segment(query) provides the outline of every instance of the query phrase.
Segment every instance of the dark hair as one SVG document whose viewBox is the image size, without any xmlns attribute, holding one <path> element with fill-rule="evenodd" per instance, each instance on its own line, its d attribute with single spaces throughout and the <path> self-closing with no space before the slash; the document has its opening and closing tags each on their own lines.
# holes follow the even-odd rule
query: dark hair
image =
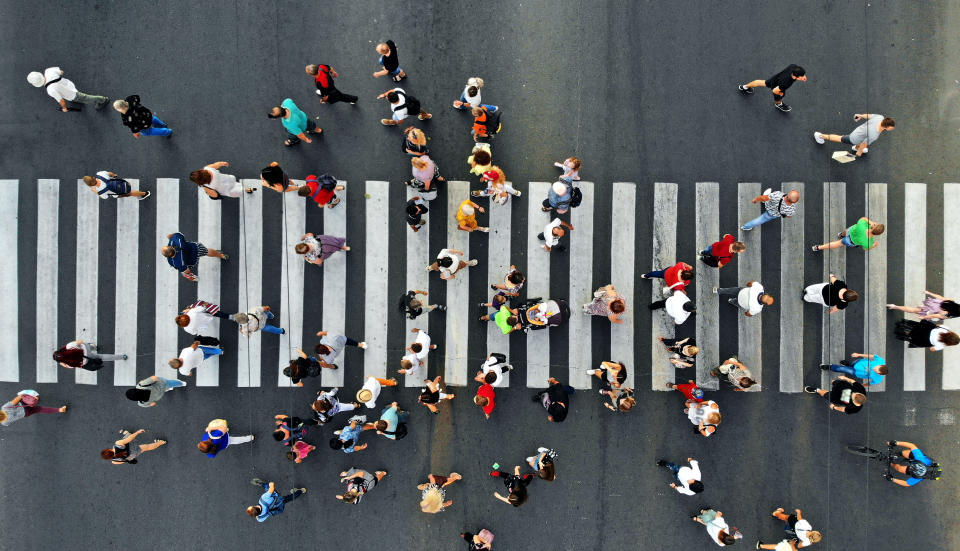
<svg viewBox="0 0 960 551">
<path fill-rule="evenodd" d="M 512 326 L 520 322 L 516 316 L 509 316 L 506 320 L 508 324 Z"/>
<path fill-rule="evenodd" d="M 341 441 L 339 438 L 331 438 L 329 442 L 330 449 L 338 450 L 344 448 L 349 443 Z M 352 440 L 349 442 L 352 443 Z"/>
<path fill-rule="evenodd" d="M 452 266 L 453 262 L 453 259 L 449 257 L 442 257 L 444 258 L 439 258 L 437 261 L 438 266 L 443 267 L 448 267 Z"/>
<path fill-rule="evenodd" d="M 517 270 L 510 273 L 507 279 L 512 283 L 519 285 L 524 282 L 525 278 L 522 272 Z"/>
<path fill-rule="evenodd" d="M 284 431 L 280 429 L 276 430 L 272 433 L 274 439 L 279 442 L 284 440 L 284 439 L 286 435 Z"/>
<path fill-rule="evenodd" d="M 469 86 L 467 89 L 467 96 L 472 97 L 476 96 L 479 90 L 476 86 Z"/>
<path fill-rule="evenodd" d="M 515 507 L 518 507 L 522 505 L 526 502 L 528 495 L 525 487 L 520 486 L 508 495 L 508 502 Z"/>
<path fill-rule="evenodd" d="M 960 306 L 955 302 L 951 300 L 946 300 L 941 303 L 941 308 L 947 315 L 947 317 L 952 318 L 957 317 L 960 313 Z"/>
<path fill-rule="evenodd" d="M 305 185 L 300 187 L 297 191 L 298 196 L 302 197 L 306 197 L 310 196 L 313 191 L 307 186 Z"/>
<path fill-rule="evenodd" d="M 427 388 L 422 389 L 418 399 L 424 403 L 430 403 L 429 401 L 433 393 Z"/>
<path fill-rule="evenodd" d="M 952 332 L 948 332 L 940 335 L 939 341 L 948 346 L 952 346 L 960 343 L 960 336 Z"/>
<path fill-rule="evenodd" d="M 537 475 L 542 479 L 548 481 L 553 481 L 555 478 L 555 467 L 552 461 L 548 461 L 549 455 L 544 461 L 540 469 L 538 470 Z"/>
<path fill-rule="evenodd" d="M 262 510 L 261 506 L 257 505 L 255 506 L 250 506 L 246 509 L 246 513 L 251 517 L 257 517 L 262 511 Z"/>
<path fill-rule="evenodd" d="M 325 355 L 329 354 L 332 350 L 329 346 L 326 345 L 321 343 L 322 344 L 317 344 L 315 347 L 315 352 L 320 355 Z"/>
<path fill-rule="evenodd" d="M 693 303 L 689 301 L 688 301 L 683 304 L 683 310 L 691 313 L 695 313 L 696 309 Z"/>
<path fill-rule="evenodd" d="M 323 412 L 327 412 L 333 405 L 325 398 L 316 400 L 311 407 L 316 411 Z"/>
<path fill-rule="evenodd" d="M 129 400 L 133 401 L 146 402 L 150 397 L 150 391 L 146 389 L 131 388 L 126 390 L 125 395 Z"/>
<path fill-rule="evenodd" d="M 382 432 L 387 430 L 389 427 L 389 425 L 387 421 L 382 419 L 375 422 L 375 429 Z"/>
<path fill-rule="evenodd" d="M 419 205 L 415 203 L 412 203 L 407 205 L 406 209 L 406 213 L 411 216 L 415 216 L 415 215 L 419 214 L 420 210 Z"/>
<path fill-rule="evenodd" d="M 728 534 L 724 531 L 720 531 L 718 534 L 718 540 L 724 544 L 728 546 L 736 544 L 736 539 L 733 535 Z"/>
<path fill-rule="evenodd" d="M 271 109 L 270 113 L 268 113 L 268 118 L 274 119 L 284 117 L 286 113 L 287 112 L 285 108 L 279 106 L 275 106 L 275 107 Z M 280 111 L 279 114 L 275 115 L 274 116 L 273 112 L 274 109 L 278 109 Z"/>
<path fill-rule="evenodd" d="M 492 160 L 491 154 L 487 151 L 482 149 L 473 153 L 473 159 L 475 163 L 481 165 L 485 165 L 489 164 Z"/>
<path fill-rule="evenodd" d="M 611 312 L 619 314 L 625 311 L 625 302 L 620 299 L 616 299 L 610 303 L 609 307 L 610 307 Z"/>
<path fill-rule="evenodd" d="M 216 444 L 212 441 L 206 440 L 207 441 L 202 441 L 197 444 L 197 449 L 204 453 L 209 453 L 213 452 L 216 448 Z"/>
<path fill-rule="evenodd" d="M 294 461 L 296 460 L 298 456 L 297 452 L 293 451 L 289 451 L 285 453 L 288 460 Z"/>
<path fill-rule="evenodd" d="M 694 482 L 689 485 L 689 489 L 695 493 L 699 493 L 703 492 L 704 488 L 704 487 L 701 481 L 697 480 L 694 481 Z"/>
<path fill-rule="evenodd" d="M 422 344 L 420 343 L 412 343 L 410 347 L 411 350 L 415 353 L 420 353 L 422 350 Z"/>
<path fill-rule="evenodd" d="M 196 170 L 190 173 L 190 180 L 198 185 L 204 185 L 210 183 L 211 179 L 210 173 L 205 170 Z"/>
<path fill-rule="evenodd" d="M 882 375 L 886 375 L 890 372 L 889 371 L 886 365 L 879 365 L 881 366 L 877 366 L 878 373 Z"/>
<path fill-rule="evenodd" d="M 859 297 L 858 293 L 853 290 L 848 289 L 842 294 L 842 299 L 846 302 L 851 302 L 856 301 Z"/>
<path fill-rule="evenodd" d="M 272 185 L 285 183 L 286 178 L 284 173 L 279 165 L 275 166 L 270 165 L 262 169 L 260 175 L 266 182 Z"/>
<path fill-rule="evenodd" d="M 886 128 L 891 128 L 895 127 L 895 120 L 889 117 L 886 117 L 881 121 L 880 126 Z"/>
<path fill-rule="evenodd" d="M 740 382 L 740 387 L 745 389 L 751 387 L 757 383 L 756 381 L 748 377 L 743 377 L 745 378 L 741 378 L 746 380 L 746 382 Z"/>
<path fill-rule="evenodd" d="M 687 281 L 692 280 L 694 276 L 694 272 L 691 270 L 682 270 L 679 275 L 680 275 L 680 279 Z"/>
<path fill-rule="evenodd" d="M 489 371 L 484 377 L 484 381 L 488 384 L 492 384 L 496 381 L 497 375 L 494 371 Z"/>
<path fill-rule="evenodd" d="M 791 75 L 797 77 L 801 77 L 805 76 L 805 70 L 804 68 L 800 66 L 796 66 L 791 73 Z"/>
<path fill-rule="evenodd" d="M 626 380 L 627 376 L 625 365 L 621 362 L 617 362 L 621 369 L 617 372 L 616 379 L 619 384 L 623 384 Z"/>
<path fill-rule="evenodd" d="M 390 103 L 395 103 L 400 100 L 398 94 L 394 91 L 389 91 L 386 97 Z"/>
</svg>

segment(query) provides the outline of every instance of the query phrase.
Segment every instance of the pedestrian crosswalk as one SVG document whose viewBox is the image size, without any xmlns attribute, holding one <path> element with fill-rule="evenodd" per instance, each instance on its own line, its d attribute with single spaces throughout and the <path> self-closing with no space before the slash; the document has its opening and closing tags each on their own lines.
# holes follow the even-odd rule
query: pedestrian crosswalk
<svg viewBox="0 0 960 551">
<path fill-rule="evenodd" d="M 171 375 L 166 361 L 177 356 L 186 339 L 172 319 L 183 306 L 183 294 L 223 305 L 226 312 L 244 311 L 278 295 L 279 303 L 270 305 L 286 335 L 241 335 L 223 358 L 211 357 L 195 375 L 196 386 L 291 386 L 281 371 L 300 348 L 312 355 L 318 330 L 344 335 L 349 325 L 362 334 L 347 335 L 368 342 L 367 350 L 338 358 L 339 370 L 323 370 L 321 381 L 324 386 L 343 386 L 348 375 L 395 376 L 403 350 L 389 347 L 390 335 L 401 333 L 408 344 L 414 327 L 426 330 L 443 346 L 427 355 L 426 370 L 406 377 L 405 386 L 419 386 L 426 375 L 442 374 L 448 385 L 467 385 L 488 353 L 525 349 L 525 361 L 504 378 L 507 385 L 543 388 L 551 374 L 580 389 L 592 386 L 586 371 L 604 359 L 624 362 L 629 368 L 627 386 L 665 390 L 665 383 L 694 377 L 705 389 L 719 387 L 709 370 L 720 362 L 720 314 L 726 304 L 709 290 L 719 284 L 719 271 L 696 263 L 695 302 L 698 312 L 681 331 L 695 335 L 700 352 L 695 374 L 675 370 L 658 338 L 675 336 L 678 328 L 664 312 L 648 312 L 645 304 L 663 298 L 662 282 L 641 280 L 638 274 L 683 260 L 693 264 L 698 252 L 728 231 L 748 245 L 734 261 L 738 284 L 758 278 L 767 261 L 763 249 L 779 249 L 780 297 L 758 317 L 737 316 L 736 353 L 759 383 L 751 391 L 768 390 L 762 375 L 774 369 L 780 392 L 800 393 L 811 365 L 834 362 L 852 352 L 887 351 L 887 295 L 918 303 L 927 284 L 927 201 L 939 201 L 923 183 L 903 183 L 903 219 L 910 227 L 901 258 L 889 257 L 886 245 L 870 251 L 834 249 L 822 252 L 822 270 L 809 267 L 811 242 L 832 241 L 850 222 L 847 206 L 851 187 L 842 182 L 774 184 L 775 189 L 822 192 L 822 202 L 801 200 L 795 216 L 744 232 L 721 223 L 719 182 L 697 182 L 692 188 L 666 182 L 650 184 L 578 182 L 584 200 L 566 218 L 574 228 L 562 238 L 568 252 L 545 252 L 537 236 L 551 217 L 539 210 L 551 184 L 531 181 L 504 205 L 477 198 L 487 211 L 478 219 L 492 231 L 472 234 L 458 230 L 453 215 L 475 185 L 465 181 L 446 181 L 445 194 L 430 204 L 431 225 L 447 217 L 443 231 L 409 231 L 397 239 L 395 184 L 383 181 L 345 182 L 339 206 L 319 209 L 293 193 L 281 194 L 278 212 L 269 212 L 263 191 L 240 197 L 237 216 L 224 216 L 225 201 L 213 201 L 182 180 L 161 177 L 144 185 L 154 193 L 149 200 L 100 201 L 80 180 L 36 180 L 36 220 L 20 219 L 18 207 L 25 199 L 18 180 L 0 180 L 0 238 L 9 260 L 0 266 L 0 307 L 9 321 L 0 337 L 0 381 L 113 385 L 129 387 L 148 374 Z M 505 336 L 494 323 L 478 326 L 476 302 L 490 300 L 489 283 L 500 283 L 512 263 L 528 277 L 522 297 L 564 298 L 570 303 L 571 319 L 561 328 Z M 863 342 L 847 342 L 844 312 L 820 314 L 822 351 L 816 358 L 805 357 L 801 329 L 806 309 L 799 290 L 832 272 L 842 276 L 853 263 L 863 266 Z M 192 212 L 196 205 L 196 241 L 221 250 L 229 225 L 236 225 L 239 244 L 226 262 L 204 258 L 197 283 L 187 282 L 159 256 L 159 248 L 188 222 L 181 213 Z M 103 340 L 97 326 L 113 331 L 114 350 L 136 359 L 99 372 L 62 370 L 50 358 L 64 332 L 88 342 Z M 627 300 L 623 323 L 611 325 L 609 345 L 594 346 L 595 321 L 580 311 L 595 289 L 611 282 Z M 320 266 L 305 263 L 293 248 L 305 232 L 345 237 L 352 252 L 334 254 Z M 449 309 L 401 322 L 393 292 L 398 288 L 427 290 L 426 305 L 443 301 Z M 443 281 L 425 270 L 441 247 L 463 251 L 462 259 L 478 258 L 478 266 L 459 270 L 453 280 Z M 903 391 L 926 391 L 928 366 L 925 350 L 903 348 Z M 736 185 L 736 208 L 739 224 L 757 215 L 758 206 L 750 201 L 769 185 L 747 181 Z M 866 217 L 888 220 L 887 183 L 865 184 Z M 960 288 L 960 253 L 944 246 L 944 295 L 949 296 Z M 943 354 L 942 390 L 960 390 L 960 352 L 949 349 Z M 21 231 L 38 234 L 34 270 L 23 269 L 17 236 Z M 683 194 L 694 191 L 695 228 L 678 227 L 678 210 Z M 74 288 L 60 289 L 61 258 L 76 257 Z M 957 211 L 960 183 L 943 185 L 944 213 Z M 36 349 L 36 369 L 29 377 L 21 375 L 19 349 Z M 551 284 L 551 265 L 570 267 L 564 294 Z M 114 249 L 113 285 L 101 285 L 102 257 Z M 888 289 L 887 269 L 903 260 L 902 289 Z M 678 250 L 678 232 L 695 229 L 696 250 Z M 404 245 L 405 270 L 392 269 L 390 243 Z M 777 342 L 763 342 L 763 318 L 777 318 Z M 944 216 L 942 240 L 950 242 L 960 229 L 960 221 Z M 213 321 L 204 334 L 215 336 L 237 331 L 231 322 Z M 116 208 L 116 232 L 98 232 L 100 217 Z M 147 320 L 138 309 L 137 296 L 149 296 L 157 316 Z M 266 281 L 266 258 L 279 258 L 279 279 Z M 65 320 L 58 306 L 62 296 L 75 296 L 75 308 Z M 102 320 L 98 305 L 109 297 L 115 304 L 112 320 Z M 762 364 L 762 349 L 777 348 L 780 362 L 772 366 Z M 76 204 L 76 220 L 60 220 L 61 202 Z M 763 231 L 782 223 L 779 242 L 771 246 Z M 22 277 L 35 279 L 35 297 L 19 292 Z M 652 250 L 638 249 L 640 231 L 652 231 Z M 362 236 L 348 235 L 348 220 L 362 220 Z M 305 295 L 322 295 L 322 307 L 306 309 Z M 26 318 L 35 329 L 26 341 L 19 326 Z M 639 333 L 638 324 L 649 315 L 651 329 Z M 153 265 L 141 265 L 147 248 Z M 243 180 L 244 186 L 257 187 L 259 180 Z M 488 246 L 471 252 L 478 239 Z M 610 274 L 609 280 L 598 281 L 596 273 Z M 358 302 L 346 302 L 362 288 Z M 61 232 L 76 232 L 62 242 Z M 347 322 L 362 315 L 363 324 Z M 268 223 L 281 231 L 264 231 Z M 483 296 L 469 293 L 483 287 Z"/>
</svg>

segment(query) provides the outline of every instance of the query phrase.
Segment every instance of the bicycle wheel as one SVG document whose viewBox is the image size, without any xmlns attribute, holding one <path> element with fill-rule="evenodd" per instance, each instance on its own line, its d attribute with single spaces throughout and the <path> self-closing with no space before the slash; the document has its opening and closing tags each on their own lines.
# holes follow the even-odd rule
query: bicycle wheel
<svg viewBox="0 0 960 551">
<path fill-rule="evenodd" d="M 866 446 L 858 445 L 846 445 L 845 448 L 846 451 L 854 455 L 865 457 L 873 459 L 878 458 L 881 454 L 881 452 L 872 448 Z"/>
</svg>

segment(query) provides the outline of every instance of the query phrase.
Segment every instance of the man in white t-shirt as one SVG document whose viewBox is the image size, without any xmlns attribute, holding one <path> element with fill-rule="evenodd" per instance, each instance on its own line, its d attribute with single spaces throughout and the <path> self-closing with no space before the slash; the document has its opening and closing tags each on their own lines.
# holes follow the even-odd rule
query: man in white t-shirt
<svg viewBox="0 0 960 551">
<path fill-rule="evenodd" d="M 436 349 L 436 345 L 432 344 L 430 336 L 424 331 L 414 327 L 410 332 L 416 334 L 415 342 L 405 349 L 410 353 L 401 358 L 401 368 L 397 372 L 401 374 L 412 374 L 424 364 L 430 350 Z"/>
<path fill-rule="evenodd" d="M 397 379 L 384 379 L 369 375 L 366 379 L 362 388 L 356 392 L 356 401 L 364 404 L 367 408 L 372 409 L 376 407 L 376 401 L 382 389 L 382 386 L 397 386 Z"/>
<path fill-rule="evenodd" d="M 784 512 L 784 508 L 781 507 L 772 512 L 772 516 L 785 523 L 784 529 L 788 536 L 795 536 L 796 549 L 801 549 L 821 541 L 822 537 L 821 533 L 812 529 L 812 525 L 803 517 L 801 508 L 795 509 L 795 514 L 788 515 Z"/>
<path fill-rule="evenodd" d="M 759 282 L 750 280 L 746 283 L 744 287 L 713 288 L 713 292 L 722 296 L 732 296 L 728 300 L 729 303 L 743 310 L 745 316 L 751 317 L 759 314 L 764 306 L 768 306 L 774 304 L 774 298 L 770 295 L 764 292 L 764 288 Z"/>
<path fill-rule="evenodd" d="M 189 334 L 195 336 L 197 341 L 203 346 L 211 346 L 215 347 L 221 345 L 218 337 L 204 336 L 199 333 L 206 332 L 211 322 L 216 318 L 230 320 L 229 316 L 221 311 L 219 305 L 213 304 L 202 300 L 198 300 L 184 309 L 175 318 L 176 324 Z"/>
<path fill-rule="evenodd" d="M 690 315 L 696 312 L 696 308 L 689 298 L 686 293 L 679 289 L 672 290 L 668 288 L 664 288 L 664 293 L 669 294 L 668 298 L 649 304 L 649 310 L 665 309 L 668 314 L 674 319 L 676 325 L 681 325 L 688 319 Z"/>
<path fill-rule="evenodd" d="M 507 357 L 503 354 L 494 352 L 490 354 L 486 360 L 481 366 L 481 371 L 477 373 L 474 380 L 481 383 L 487 383 L 494 387 L 499 387 L 503 382 L 503 373 L 510 371 L 512 366 L 506 363 Z"/>
<path fill-rule="evenodd" d="M 110 99 L 104 96 L 86 94 L 77 90 L 73 82 L 63 77 L 63 71 L 58 67 L 48 67 L 43 73 L 33 72 L 29 73 L 27 79 L 29 83 L 36 87 L 45 87 L 48 95 L 58 102 L 63 113 L 72 109 L 78 111 L 82 109 L 75 107 L 69 107 L 66 101 L 89 104 L 95 104 L 95 109 L 100 110 Z"/>
<path fill-rule="evenodd" d="M 168 363 L 170 367 L 178 370 L 180 374 L 187 376 L 191 376 L 193 370 L 199 368 L 204 360 L 210 357 L 223 354 L 223 350 L 219 348 L 207 346 L 201 346 L 199 341 L 194 341 L 191 345 L 183 349 L 178 358 L 171 359 Z"/>
<path fill-rule="evenodd" d="M 455 273 L 461 268 L 477 265 L 478 262 L 475 258 L 468 261 L 459 260 L 461 256 L 466 254 L 462 251 L 444 248 L 437 254 L 437 260 L 426 268 L 427 271 L 439 271 L 442 279 L 447 280 L 455 278 Z"/>
<path fill-rule="evenodd" d="M 878 139 L 882 132 L 895 130 L 895 120 L 880 114 L 863 113 L 854 115 L 854 121 L 866 120 L 847 135 L 827 134 L 819 132 L 814 132 L 814 139 L 818 144 L 822 144 L 826 141 L 848 144 L 858 157 L 868 152 L 868 146 Z"/>
<path fill-rule="evenodd" d="M 537 236 L 539 240 L 544 241 L 543 247 L 548 253 L 553 250 L 562 251 L 566 248 L 560 244 L 560 238 L 566 234 L 564 228 L 572 231 L 575 227 L 559 218 L 555 218 L 544 227 L 544 231 Z"/>
</svg>

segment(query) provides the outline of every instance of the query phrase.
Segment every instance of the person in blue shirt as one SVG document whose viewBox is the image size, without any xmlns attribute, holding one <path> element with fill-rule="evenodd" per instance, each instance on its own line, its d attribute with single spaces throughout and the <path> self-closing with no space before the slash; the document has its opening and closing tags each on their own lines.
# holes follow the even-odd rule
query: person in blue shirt
<svg viewBox="0 0 960 551">
<path fill-rule="evenodd" d="M 201 441 L 197 444 L 197 448 L 204 453 L 210 458 L 214 458 L 219 452 L 225 449 L 230 445 L 234 445 L 251 442 L 255 439 L 254 435 L 235 437 L 229 435 L 229 429 L 225 420 L 221 419 L 214 419 L 208 425 Z"/>
<path fill-rule="evenodd" d="M 409 417 L 409 413 L 400 409 L 397 402 L 393 402 L 382 411 L 380 419 L 373 424 L 378 433 L 390 439 L 396 440 L 400 424 L 405 424 Z"/>
<path fill-rule="evenodd" d="M 939 479 L 941 471 L 940 465 L 929 458 L 915 444 L 904 441 L 889 441 L 888 445 L 892 447 L 903 447 L 901 454 L 906 460 L 905 464 L 890 462 L 889 467 L 898 473 L 908 476 L 906 480 L 893 477 L 889 474 L 885 474 L 884 478 L 895 484 L 906 487 L 914 486 L 925 479 Z"/>
<path fill-rule="evenodd" d="M 246 511 L 249 516 L 256 518 L 258 522 L 265 522 L 269 517 L 281 514 L 284 510 L 285 504 L 308 492 L 306 487 L 290 489 L 290 495 L 281 496 L 276 491 L 274 482 L 266 482 L 259 478 L 255 478 L 250 481 L 254 486 L 260 486 L 265 490 L 259 499 L 258 505 L 248 507 Z"/>
<path fill-rule="evenodd" d="M 864 386 L 869 386 L 878 384 L 883 381 L 884 377 L 889 372 L 884 358 L 876 354 L 870 354 L 852 353 L 851 358 L 857 358 L 857 361 L 851 364 L 849 360 L 843 360 L 838 364 L 821 364 L 821 369 L 835 372 L 843 374 L 859 379 L 865 379 Z"/>
<path fill-rule="evenodd" d="M 279 118 L 288 134 L 288 138 L 284 143 L 285 146 L 293 146 L 303 141 L 307 143 L 312 143 L 312 140 L 306 134 L 313 134 L 320 135 L 323 130 L 317 126 L 315 122 L 308 117 L 289 97 L 283 100 L 280 106 L 273 107 L 268 115 L 269 118 L 275 119 Z"/>
<path fill-rule="evenodd" d="M 187 280 L 197 281 L 197 276 L 191 268 L 195 269 L 200 257 L 209 256 L 225 260 L 229 257 L 220 251 L 207 247 L 201 243 L 188 241 L 181 232 L 168 235 L 168 245 L 160 248 L 161 253 L 167 260 L 169 264 L 180 272 Z"/>
<path fill-rule="evenodd" d="M 330 447 L 333 449 L 340 449 L 345 453 L 351 453 L 365 449 L 369 444 L 358 445 L 360 434 L 365 430 L 370 430 L 375 428 L 374 423 L 366 423 L 366 417 L 361 415 L 352 417 L 343 429 L 334 432 L 338 437 L 330 440 Z"/>
</svg>

